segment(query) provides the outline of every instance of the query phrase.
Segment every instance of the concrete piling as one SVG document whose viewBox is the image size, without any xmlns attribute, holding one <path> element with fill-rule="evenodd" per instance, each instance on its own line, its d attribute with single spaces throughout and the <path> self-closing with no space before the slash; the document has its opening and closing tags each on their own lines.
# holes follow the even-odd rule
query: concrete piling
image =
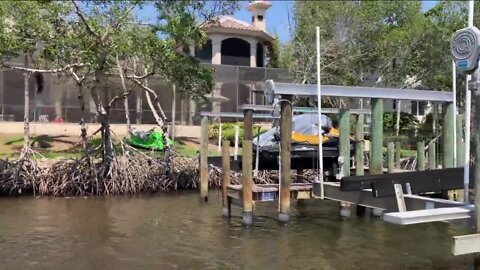
<svg viewBox="0 0 480 270">
<path fill-rule="evenodd" d="M 395 157 L 395 147 L 394 142 L 389 142 L 387 145 L 387 167 L 388 173 L 393 173 L 395 168 L 394 155 Z"/>
<path fill-rule="evenodd" d="M 436 161 L 436 144 L 434 141 L 430 141 L 428 145 L 428 159 L 429 167 L 428 165 L 429 170 L 432 170 L 437 168 Z"/>
<path fill-rule="evenodd" d="M 369 169 L 371 174 L 382 174 L 383 172 L 383 136 L 383 111 L 384 111 L 382 99 L 372 99 L 371 130 L 371 152 L 370 167 Z"/>
<path fill-rule="evenodd" d="M 455 127 L 453 126 L 454 108 L 454 104 L 450 102 L 451 103 L 444 104 L 443 111 L 443 116 L 442 139 L 442 168 L 454 168 L 454 163 L 453 154 L 454 138 L 453 134 L 455 131 Z"/>
<path fill-rule="evenodd" d="M 422 142 L 417 142 L 417 170 L 420 171 L 424 171 L 425 169 L 425 142 L 421 141 Z"/>
<path fill-rule="evenodd" d="M 355 141 L 356 139 L 355 146 L 355 169 L 356 167 L 355 173 L 357 176 L 364 175 L 364 155 L 363 157 L 364 151 L 364 115 L 360 113 L 357 117 L 357 121 L 355 129 Z"/>
<path fill-rule="evenodd" d="M 371 148 L 370 169 L 370 174 L 383 174 L 383 114 L 384 110 L 383 105 L 383 99 L 371 99 L 372 106 L 371 121 Z M 373 208 L 372 214 L 377 217 L 382 215 L 382 211 L 377 211 Z"/>
<path fill-rule="evenodd" d="M 351 161 L 350 156 L 350 112 L 342 108 L 340 111 L 339 132 L 340 130 L 339 147 L 340 156 L 343 161 L 341 171 L 343 176 L 350 176 L 350 165 Z M 344 202 L 340 202 L 340 215 L 343 217 L 350 217 L 351 213 L 351 204 Z"/>
<path fill-rule="evenodd" d="M 399 142 L 395 142 L 395 168 L 399 170 L 401 169 L 401 143 Z"/>
</svg>

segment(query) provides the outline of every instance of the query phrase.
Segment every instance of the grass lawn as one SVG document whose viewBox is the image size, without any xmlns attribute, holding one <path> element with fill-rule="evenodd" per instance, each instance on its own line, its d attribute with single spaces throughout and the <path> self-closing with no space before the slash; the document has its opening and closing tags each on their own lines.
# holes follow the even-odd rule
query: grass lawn
<svg viewBox="0 0 480 270">
<path fill-rule="evenodd" d="M 69 136 L 42 136 L 31 136 L 31 142 L 34 150 L 40 154 L 37 158 L 57 159 L 62 158 L 78 158 L 82 156 L 79 137 Z M 0 158 L 18 158 L 24 142 L 23 139 L 23 135 L 4 135 L 0 134 Z M 179 138 L 175 140 L 173 148 L 180 154 L 184 156 L 191 157 L 195 156 L 199 150 L 200 147 L 197 141 L 185 138 Z M 100 145 L 101 139 L 99 138 L 93 138 L 89 143 L 90 145 L 95 146 Z M 209 146 L 209 155 L 218 155 L 216 148 L 212 145 Z M 149 153 L 152 151 L 145 149 L 138 149 L 141 151 Z M 116 147 L 118 150 L 119 146 Z"/>
</svg>

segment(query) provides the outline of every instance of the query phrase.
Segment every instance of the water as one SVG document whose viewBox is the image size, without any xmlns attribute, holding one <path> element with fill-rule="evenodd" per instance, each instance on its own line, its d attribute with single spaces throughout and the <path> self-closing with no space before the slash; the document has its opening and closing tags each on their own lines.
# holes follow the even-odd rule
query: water
<svg viewBox="0 0 480 270">
<path fill-rule="evenodd" d="M 260 204 L 255 214 L 254 228 L 244 228 L 241 224 L 240 209 L 233 208 L 234 215 L 230 221 L 222 219 L 219 192 L 212 192 L 209 204 L 200 204 L 198 193 L 185 193 L 151 196 L 96 198 L 0 198 L 0 269 L 220 269 L 472 269 L 473 256 L 454 257 L 450 253 L 452 236 L 469 233 L 442 223 L 402 227 L 371 219 L 354 217 L 348 221 L 341 221 L 338 216 L 338 203 L 323 201 L 308 202 L 304 207 L 292 203 L 292 220 L 287 226 L 279 225 L 276 220 L 276 202 Z"/>
</svg>

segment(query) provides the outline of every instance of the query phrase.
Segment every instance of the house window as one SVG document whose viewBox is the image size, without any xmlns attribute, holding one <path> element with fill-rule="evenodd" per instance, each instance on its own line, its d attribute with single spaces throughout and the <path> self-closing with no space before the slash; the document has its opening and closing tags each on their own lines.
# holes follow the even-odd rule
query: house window
<svg viewBox="0 0 480 270">
<path fill-rule="evenodd" d="M 252 18 L 252 22 L 256 21 L 255 20 L 253 15 Z"/>
<path fill-rule="evenodd" d="M 397 100 L 393 100 L 393 105 L 392 103 L 393 110 L 396 110 L 397 108 Z"/>
<path fill-rule="evenodd" d="M 258 15 L 257 17 L 258 21 L 263 21 L 264 18 L 263 15 Z"/>
</svg>

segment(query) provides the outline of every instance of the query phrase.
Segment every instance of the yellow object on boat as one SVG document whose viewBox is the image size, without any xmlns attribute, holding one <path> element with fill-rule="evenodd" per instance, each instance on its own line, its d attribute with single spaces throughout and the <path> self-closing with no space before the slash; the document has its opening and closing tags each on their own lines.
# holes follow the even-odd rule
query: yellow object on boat
<svg viewBox="0 0 480 270">
<path fill-rule="evenodd" d="M 315 145 L 319 145 L 319 136 L 317 135 L 313 135 L 305 134 L 298 132 L 292 132 L 292 141 L 294 142 L 303 143 L 307 143 Z M 331 136 L 332 137 L 339 137 L 339 130 L 335 128 L 331 128 L 328 134 L 322 136 L 322 144 L 328 142 Z"/>
</svg>

